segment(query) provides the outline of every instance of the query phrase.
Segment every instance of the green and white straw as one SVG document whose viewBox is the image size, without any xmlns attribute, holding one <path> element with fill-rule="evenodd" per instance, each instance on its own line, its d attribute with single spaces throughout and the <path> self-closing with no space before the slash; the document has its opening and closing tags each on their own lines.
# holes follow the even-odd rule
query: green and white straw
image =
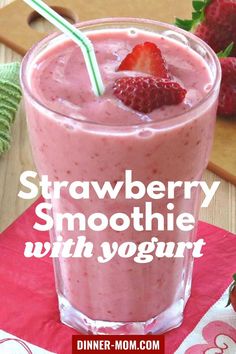
<svg viewBox="0 0 236 354">
<path fill-rule="evenodd" d="M 70 38 L 79 45 L 81 49 L 83 54 L 90 79 L 93 91 L 98 97 L 104 93 L 104 87 L 101 76 L 97 61 L 92 43 L 84 33 L 76 28 L 72 25 L 56 12 L 41 0 L 23 0 L 43 17 L 49 21 Z"/>
</svg>

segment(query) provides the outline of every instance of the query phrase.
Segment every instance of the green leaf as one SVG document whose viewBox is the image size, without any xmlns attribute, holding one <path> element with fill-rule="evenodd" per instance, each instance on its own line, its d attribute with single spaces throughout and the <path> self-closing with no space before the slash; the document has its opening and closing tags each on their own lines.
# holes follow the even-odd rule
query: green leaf
<svg viewBox="0 0 236 354">
<path fill-rule="evenodd" d="M 195 29 L 195 28 L 200 22 L 204 21 L 205 17 L 205 8 L 209 5 L 212 0 L 201 0 L 203 1 L 197 0 L 193 0 L 193 7 L 194 11 L 192 13 L 192 19 L 190 20 L 186 20 L 176 19 L 175 24 L 177 26 L 188 31 Z"/>
<path fill-rule="evenodd" d="M 195 11 L 200 11 L 204 8 L 205 4 L 203 1 L 193 1 L 193 7 Z"/>
<path fill-rule="evenodd" d="M 191 20 L 184 20 L 177 18 L 175 20 L 175 24 L 179 27 L 185 30 L 190 31 L 192 27 L 193 23 L 193 21 Z"/>
<path fill-rule="evenodd" d="M 229 57 L 232 51 L 234 46 L 234 42 L 231 42 L 224 50 L 219 52 L 220 53 L 217 53 L 218 58 L 224 58 Z M 234 274 L 235 278 L 234 279 L 236 282 L 236 274 Z"/>
<path fill-rule="evenodd" d="M 195 21 L 201 18 L 201 12 L 193 12 L 192 15 L 192 19 Z"/>
</svg>

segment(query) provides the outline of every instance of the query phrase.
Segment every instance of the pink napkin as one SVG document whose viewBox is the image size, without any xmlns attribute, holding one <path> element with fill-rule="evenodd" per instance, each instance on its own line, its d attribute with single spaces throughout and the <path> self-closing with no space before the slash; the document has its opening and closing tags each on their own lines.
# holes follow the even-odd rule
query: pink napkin
<svg viewBox="0 0 236 354">
<path fill-rule="evenodd" d="M 71 337 L 76 331 L 60 323 L 55 290 L 52 263 L 50 258 L 37 259 L 33 258 L 28 259 L 24 257 L 24 243 L 28 241 L 47 241 L 49 236 L 47 232 L 36 232 L 32 227 L 36 219 L 34 211 L 37 201 L 4 232 L 0 236 L 1 265 L 0 270 L 0 350 L 2 354 L 1 345 L 8 343 L 5 339 L 15 337 L 15 345 L 19 339 L 27 342 L 28 348 L 36 348 L 34 353 L 46 353 L 51 352 L 61 354 L 71 354 Z M 231 307 L 225 309 L 226 290 L 230 283 L 232 274 L 236 272 L 235 256 L 236 252 L 236 236 L 226 231 L 199 221 L 198 238 L 205 238 L 204 257 L 195 260 L 192 289 L 192 294 L 186 307 L 184 322 L 180 327 L 171 331 L 165 335 L 166 343 L 166 354 L 195 354 L 202 354 L 209 348 L 220 348 L 222 336 L 223 334 L 231 347 L 235 344 L 235 351 L 231 351 L 236 354 L 236 316 Z"/>
</svg>

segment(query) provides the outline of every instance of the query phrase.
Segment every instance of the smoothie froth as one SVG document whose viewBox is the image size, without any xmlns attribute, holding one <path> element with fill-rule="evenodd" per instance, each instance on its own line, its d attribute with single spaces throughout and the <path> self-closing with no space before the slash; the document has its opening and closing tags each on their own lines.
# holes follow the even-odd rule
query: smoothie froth
<svg viewBox="0 0 236 354">
<path fill-rule="evenodd" d="M 91 90 L 90 83 L 81 50 L 72 41 L 65 41 L 45 53 L 38 59 L 33 67 L 34 72 L 31 84 L 34 95 L 48 108 L 65 115 L 77 119 L 110 125 L 127 125 L 145 122 L 161 121 L 186 112 L 202 100 L 212 87 L 212 77 L 209 69 L 201 56 L 194 53 L 192 49 L 173 39 L 139 30 L 134 32 L 125 30 L 113 30 L 108 33 L 104 31 L 92 32 L 88 35 L 95 47 L 96 54 L 106 89 L 105 95 L 97 98 Z M 167 63 L 168 70 L 173 78 L 187 90 L 185 101 L 178 105 L 161 107 L 146 115 L 135 111 L 122 104 L 113 94 L 112 87 L 117 78 L 125 76 L 145 76 L 145 74 L 131 71 L 117 72 L 118 66 L 135 45 L 149 41 L 158 45 Z"/>
</svg>

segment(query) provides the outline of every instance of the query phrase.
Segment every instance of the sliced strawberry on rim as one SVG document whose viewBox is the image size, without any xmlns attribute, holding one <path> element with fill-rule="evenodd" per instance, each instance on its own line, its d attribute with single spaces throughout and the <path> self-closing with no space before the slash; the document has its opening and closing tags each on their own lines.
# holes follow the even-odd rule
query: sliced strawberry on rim
<svg viewBox="0 0 236 354">
<path fill-rule="evenodd" d="M 161 80 L 157 78 L 153 77 L 123 77 L 115 81 L 113 88 L 113 94 L 127 106 L 137 111 L 144 113 L 150 113 L 155 109 L 160 107 L 164 105 L 176 105 L 180 103 L 184 100 L 186 94 L 186 90 L 177 83 L 172 81 L 166 80 Z"/>
<path fill-rule="evenodd" d="M 166 79 L 170 77 L 167 70 L 165 61 L 162 56 L 160 49 L 152 42 L 144 42 L 146 43 L 137 45 L 133 48 L 132 52 L 127 55 L 121 63 L 117 71 L 135 71 L 145 73 L 156 77 L 162 79 Z"/>
</svg>

